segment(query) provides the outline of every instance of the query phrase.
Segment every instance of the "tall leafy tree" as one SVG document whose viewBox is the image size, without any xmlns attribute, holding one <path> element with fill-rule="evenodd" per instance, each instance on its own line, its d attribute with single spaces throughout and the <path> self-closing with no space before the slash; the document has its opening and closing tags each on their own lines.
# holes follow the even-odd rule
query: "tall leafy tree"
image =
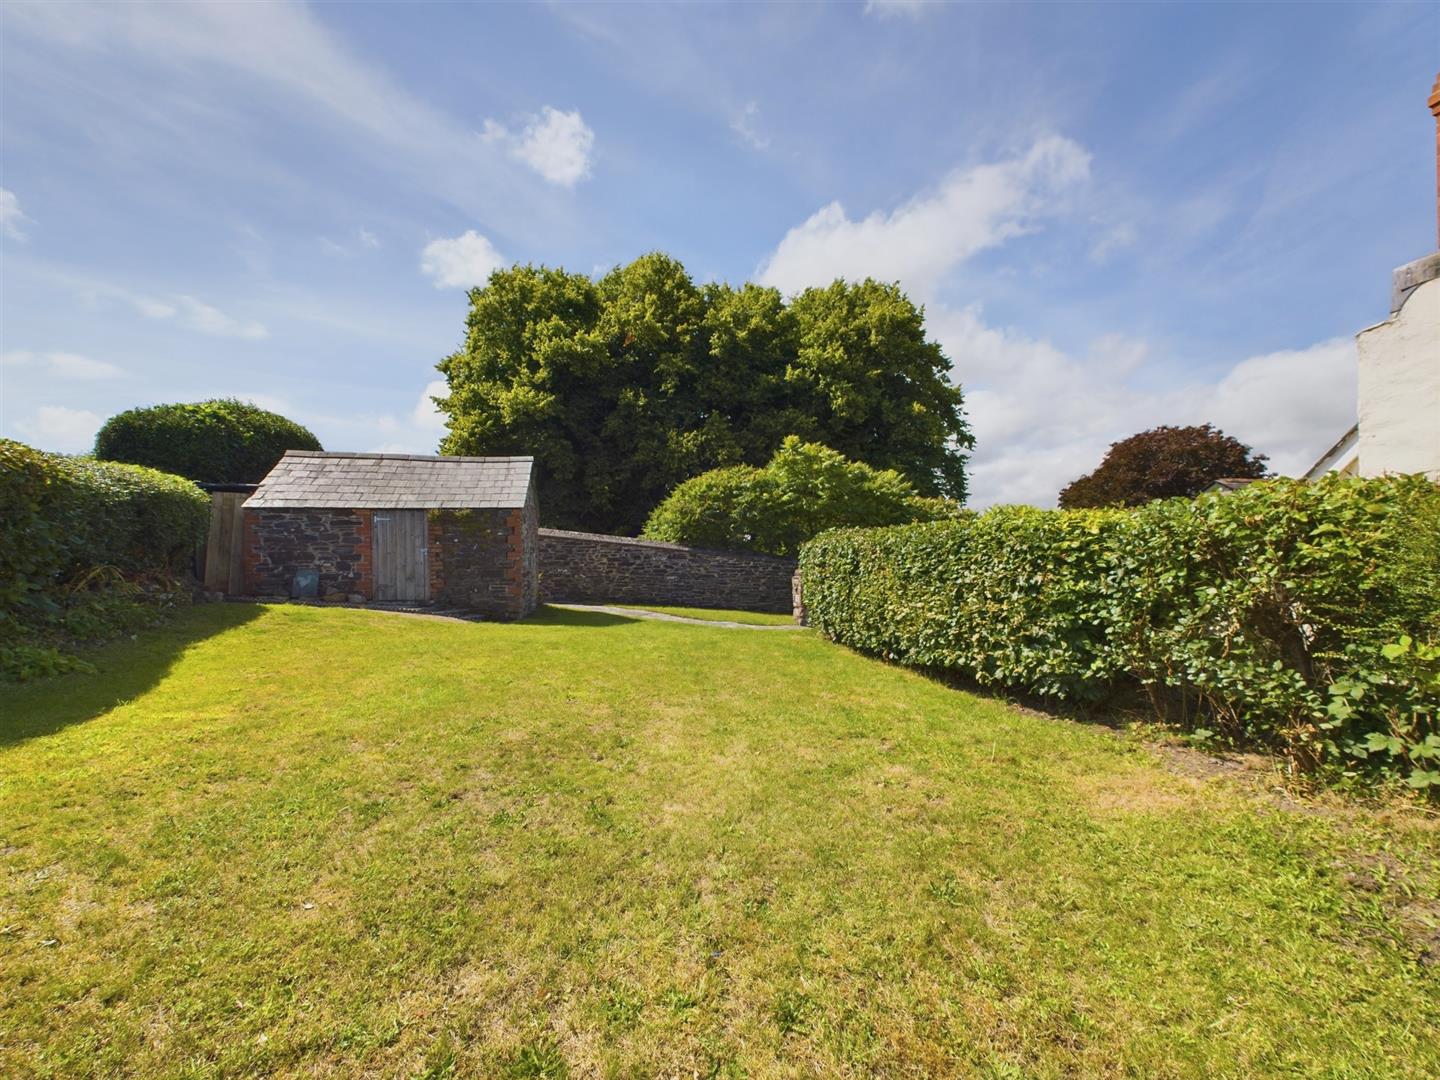
<svg viewBox="0 0 1440 1080">
<path fill-rule="evenodd" d="M 754 285 L 695 284 L 678 260 L 654 252 L 596 279 L 555 269 L 522 265 L 494 273 L 486 287 L 472 291 L 464 347 L 440 363 L 450 391 L 437 401 L 449 418 L 443 451 L 464 454 L 534 453 L 544 517 L 549 525 L 635 533 L 655 505 L 680 482 L 718 466 L 765 463 L 789 433 L 827 443 L 859 461 L 903 472 L 921 492 L 964 498 L 964 450 L 971 444 L 958 389 L 947 382 L 948 360 L 924 335 L 922 313 L 894 285 L 840 283 L 804 293 L 787 305 L 778 290 Z"/>
<path fill-rule="evenodd" d="M 789 305 L 799 327 L 800 343 L 791 378 L 815 410 L 818 440 L 846 457 L 904 474 L 923 495 L 945 495 L 962 503 L 967 493 L 964 450 L 974 444 L 963 416 L 961 390 L 946 379 L 951 364 L 938 345 L 925 337 L 923 314 L 895 284 L 866 280 L 856 285 L 839 280 L 827 287 L 807 289 Z"/>
<path fill-rule="evenodd" d="M 1266 476 L 1266 455 L 1255 455 L 1251 448 L 1207 423 L 1199 426 L 1160 426 L 1112 444 L 1101 464 L 1094 471 L 1072 482 L 1059 493 L 1059 505 L 1068 509 L 1111 506 L 1136 506 L 1156 499 L 1199 494 L 1220 478 L 1260 478 Z"/>
</svg>

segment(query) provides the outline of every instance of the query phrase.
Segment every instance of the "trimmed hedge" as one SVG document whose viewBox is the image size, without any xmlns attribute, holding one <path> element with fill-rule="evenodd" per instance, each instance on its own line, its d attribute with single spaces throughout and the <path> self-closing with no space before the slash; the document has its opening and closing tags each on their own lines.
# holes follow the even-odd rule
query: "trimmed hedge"
<svg viewBox="0 0 1440 1080">
<path fill-rule="evenodd" d="M 791 434 L 762 469 L 744 465 L 711 470 L 682 483 L 651 513 L 642 534 L 646 538 L 709 548 L 793 556 L 804 542 L 825 530 L 839 526 L 882 526 L 952 517 L 964 513 L 958 503 L 940 498 L 922 497 L 905 477 L 893 470 L 879 470 L 817 443 L 805 443 Z"/>
<path fill-rule="evenodd" d="M 144 467 L 47 454 L 12 440 L 0 440 L 0 655 L 0 673 L 13 675 L 18 665 L 65 670 L 50 644 L 61 639 L 104 637 L 105 624 L 128 625 L 134 621 L 123 601 L 136 592 L 128 579 L 138 575 L 164 574 L 185 568 L 205 534 L 210 513 L 210 498 L 189 480 Z"/>
<path fill-rule="evenodd" d="M 288 449 L 321 450 L 321 444 L 309 430 L 283 416 L 235 399 L 219 399 L 191 404 L 169 404 L 129 410 L 110 418 L 98 432 L 94 451 L 97 459 L 143 465 L 203 483 L 258 483 Z"/>
<path fill-rule="evenodd" d="M 1138 681 L 1162 715 L 1235 743 L 1263 743 L 1283 749 L 1302 767 L 1384 771 L 1406 776 L 1414 787 L 1440 784 L 1440 489 L 1418 476 L 1365 480 L 1329 476 L 1315 484 L 1279 480 L 1251 484 L 1238 493 L 1157 502 L 1132 510 L 1049 511 L 1003 506 L 972 519 L 882 529 L 829 531 L 803 547 L 800 558 L 804 601 L 812 624 L 839 642 L 913 667 L 958 672 L 985 684 L 1058 699 L 1097 700 Z"/>
</svg>

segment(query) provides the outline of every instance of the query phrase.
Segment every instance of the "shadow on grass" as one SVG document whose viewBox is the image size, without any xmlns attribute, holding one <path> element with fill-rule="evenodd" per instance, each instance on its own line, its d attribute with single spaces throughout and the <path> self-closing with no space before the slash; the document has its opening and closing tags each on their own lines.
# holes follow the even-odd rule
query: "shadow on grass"
<svg viewBox="0 0 1440 1080">
<path fill-rule="evenodd" d="M 261 604 L 219 603 L 200 605 L 180 611 L 160 627 L 140 632 L 135 640 L 120 640 L 79 653 L 99 670 L 93 673 L 74 673 L 23 684 L 0 684 L 0 747 L 18 744 L 93 719 L 129 700 L 139 697 L 159 683 L 184 651 L 196 643 L 249 622 L 263 613 Z"/>
<path fill-rule="evenodd" d="M 1089 700 L 1063 699 L 1026 692 L 1020 688 L 983 683 L 962 672 L 943 668 L 909 666 L 825 637 L 835 647 L 886 667 L 908 672 L 945 688 L 1049 718 L 1122 730 L 1137 719 L 1160 720 L 1147 705 L 1147 700 L 1138 683 L 1125 679 L 1118 679 L 1107 685 Z"/>
<path fill-rule="evenodd" d="M 521 621 L 521 625 L 587 627 L 636 626 L 647 621 L 639 616 L 628 617 L 606 612 L 570 609 L 547 604 L 542 606 L 532 615 Z"/>
</svg>

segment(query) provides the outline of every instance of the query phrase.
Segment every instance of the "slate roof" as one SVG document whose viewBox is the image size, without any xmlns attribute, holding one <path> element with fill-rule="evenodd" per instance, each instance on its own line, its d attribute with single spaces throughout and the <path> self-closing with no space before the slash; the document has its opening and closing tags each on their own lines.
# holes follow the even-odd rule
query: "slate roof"
<svg viewBox="0 0 1440 1080">
<path fill-rule="evenodd" d="M 1217 478 L 1205 491 L 1210 492 L 1219 491 L 1229 493 L 1237 491 L 1250 484 L 1255 482 L 1255 478 Z"/>
<path fill-rule="evenodd" d="M 331 452 L 289 450 L 284 455 L 245 503 L 246 508 L 450 509 L 517 508 L 524 506 L 530 486 L 533 457 L 473 457 Z"/>
</svg>

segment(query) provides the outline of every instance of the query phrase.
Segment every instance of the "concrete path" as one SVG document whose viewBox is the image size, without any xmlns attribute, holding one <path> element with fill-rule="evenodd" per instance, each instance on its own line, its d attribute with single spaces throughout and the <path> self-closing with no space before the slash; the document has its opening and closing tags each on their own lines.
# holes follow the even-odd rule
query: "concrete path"
<svg viewBox="0 0 1440 1080">
<path fill-rule="evenodd" d="M 720 628 L 765 631 L 795 631 L 806 629 L 796 624 L 756 624 L 731 621 L 702 619 L 628 607 L 566 603 L 560 604 L 552 603 L 547 606 L 579 611 L 594 612 L 639 619 L 646 619 Z"/>
</svg>

